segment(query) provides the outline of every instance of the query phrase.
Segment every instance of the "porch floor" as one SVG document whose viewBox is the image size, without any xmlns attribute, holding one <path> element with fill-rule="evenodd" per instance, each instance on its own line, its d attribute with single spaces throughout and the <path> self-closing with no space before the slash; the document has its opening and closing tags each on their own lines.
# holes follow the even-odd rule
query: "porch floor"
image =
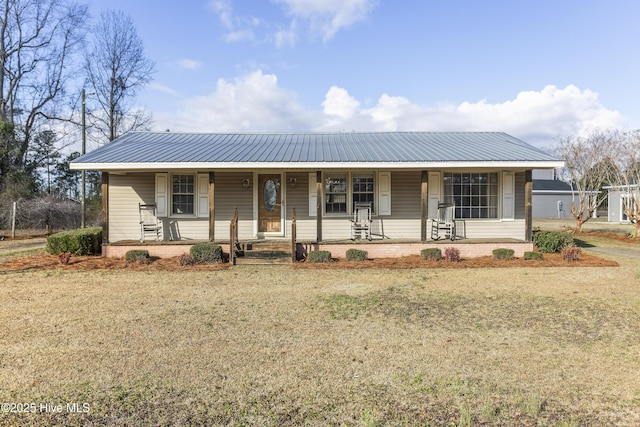
<svg viewBox="0 0 640 427">
<path fill-rule="evenodd" d="M 326 239 L 319 243 L 314 240 L 297 240 L 296 243 L 305 245 L 318 244 L 324 245 L 339 244 L 372 245 L 387 244 L 437 244 L 449 246 L 459 244 L 485 244 L 508 243 L 527 243 L 526 241 L 512 238 L 473 238 L 457 239 L 453 241 L 446 239 L 433 240 L 429 239 L 424 243 L 419 239 L 395 238 L 365 240 L 367 239 L 359 239 L 353 240 L 348 239 Z M 187 239 L 181 240 L 160 240 L 162 241 L 148 240 L 141 242 L 138 240 L 124 240 L 108 243 L 109 246 L 133 246 L 194 245 L 200 243 L 208 243 L 209 241 L 205 239 L 199 240 L 195 239 L 191 240 Z M 244 244 L 261 245 L 291 245 L 291 239 L 278 239 L 271 238 L 267 239 L 239 239 L 239 243 Z M 225 245 L 229 245 L 229 239 L 216 239 L 214 243 Z"/>
</svg>

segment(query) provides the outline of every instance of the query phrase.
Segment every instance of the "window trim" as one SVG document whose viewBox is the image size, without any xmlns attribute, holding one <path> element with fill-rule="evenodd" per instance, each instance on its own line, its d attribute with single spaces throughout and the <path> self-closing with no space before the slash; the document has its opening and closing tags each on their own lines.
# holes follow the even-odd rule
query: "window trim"
<svg viewBox="0 0 640 427">
<path fill-rule="evenodd" d="M 198 183 L 198 173 L 169 173 L 169 217 L 182 218 L 193 218 L 197 217 L 198 208 L 197 203 L 198 193 L 197 189 Z M 190 194 L 193 198 L 193 213 L 178 213 L 174 212 L 174 199 L 173 180 L 175 176 L 191 176 L 193 180 L 192 185 L 194 190 Z M 180 194 L 189 195 L 189 193 L 177 193 Z"/>
<path fill-rule="evenodd" d="M 461 205 L 456 204 L 456 219 L 471 221 L 504 221 L 502 209 L 503 207 L 503 178 L 500 171 L 472 171 L 466 170 L 464 171 L 442 171 L 442 179 L 441 183 L 442 195 L 442 200 L 445 202 L 449 202 L 448 196 L 454 198 L 454 194 L 448 195 L 446 181 L 447 176 L 458 175 L 474 175 L 472 174 L 480 175 L 482 174 L 487 175 L 488 181 L 487 185 L 489 185 L 489 175 L 494 174 L 497 180 L 496 185 L 497 194 L 493 195 L 496 199 L 496 205 L 494 206 L 489 205 L 483 206 L 470 206 L 471 209 L 476 208 L 480 209 L 483 208 L 495 210 L 495 216 L 491 217 L 464 217 L 458 214 L 458 209 L 462 209 Z M 488 193 L 485 195 L 480 195 L 478 196 L 491 197 L 493 196 Z M 469 193 L 468 197 L 473 201 L 473 195 Z"/>
<path fill-rule="evenodd" d="M 341 217 L 351 217 L 353 214 L 353 206 L 354 202 L 353 198 L 354 194 L 353 187 L 353 179 L 356 178 L 369 177 L 373 178 L 373 189 L 372 216 L 379 216 L 378 212 L 379 186 L 379 172 L 375 171 L 369 171 L 365 170 L 361 171 L 345 171 L 338 170 L 329 172 L 324 171 L 322 177 L 323 188 L 322 195 L 322 207 L 323 217 L 328 217 L 332 218 Z M 332 176 L 344 176 L 346 180 L 346 206 L 346 212 L 327 212 L 326 205 L 327 194 L 326 187 L 326 178 Z M 332 194 L 344 194 L 342 193 L 329 193 Z"/>
</svg>

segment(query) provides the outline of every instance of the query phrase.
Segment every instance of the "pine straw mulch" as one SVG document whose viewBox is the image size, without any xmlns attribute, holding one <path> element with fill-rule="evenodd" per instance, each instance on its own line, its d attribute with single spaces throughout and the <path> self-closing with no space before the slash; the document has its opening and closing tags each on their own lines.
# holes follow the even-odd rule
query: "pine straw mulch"
<svg viewBox="0 0 640 427">
<path fill-rule="evenodd" d="M 521 258 L 515 258 L 511 260 L 496 260 L 491 256 L 463 259 L 459 262 L 453 262 L 424 260 L 418 255 L 395 258 L 385 258 L 362 261 L 347 261 L 343 259 L 335 259 L 327 263 L 316 263 L 300 262 L 290 265 L 291 269 L 404 269 L 427 268 L 507 268 L 511 267 L 522 268 L 551 267 L 619 267 L 619 263 L 582 252 L 579 261 L 567 261 L 563 259 L 561 254 L 544 254 L 542 260 L 525 260 Z M 209 271 L 224 270 L 230 267 L 228 263 L 202 265 L 180 266 L 177 257 L 167 258 L 152 258 L 148 264 L 142 264 L 135 262 L 128 262 L 121 258 L 109 258 L 98 256 L 72 256 L 67 266 L 62 264 L 57 256 L 40 254 L 12 259 L 0 264 L 0 272 L 13 272 L 45 270 L 79 271 L 114 270 L 145 271 Z"/>
</svg>

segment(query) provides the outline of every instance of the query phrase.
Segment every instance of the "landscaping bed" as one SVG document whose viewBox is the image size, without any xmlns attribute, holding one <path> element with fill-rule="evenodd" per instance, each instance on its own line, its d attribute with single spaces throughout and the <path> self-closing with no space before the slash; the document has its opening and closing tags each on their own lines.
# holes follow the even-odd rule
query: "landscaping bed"
<svg viewBox="0 0 640 427">
<path fill-rule="evenodd" d="M 496 260 L 491 256 L 463 259 L 459 262 L 453 262 L 425 260 L 418 255 L 395 258 L 386 258 L 358 261 L 347 261 L 343 259 L 334 259 L 330 262 L 320 263 L 299 262 L 291 265 L 291 269 L 367 269 L 371 268 L 382 269 L 450 268 L 498 268 L 521 267 L 529 268 L 546 267 L 612 267 L 619 266 L 617 262 L 592 255 L 583 252 L 579 261 L 567 261 L 562 258 L 562 254 L 545 254 L 541 260 L 525 260 L 521 258 L 516 258 L 509 260 Z M 110 258 L 99 256 L 71 256 L 68 264 L 62 265 L 57 255 L 39 254 L 11 259 L 0 264 L 0 271 L 9 272 L 36 270 L 75 270 L 79 271 L 102 270 L 163 271 L 212 271 L 226 269 L 230 267 L 228 263 L 180 265 L 178 257 L 166 258 L 151 258 L 149 263 L 128 262 L 121 258 Z"/>
</svg>

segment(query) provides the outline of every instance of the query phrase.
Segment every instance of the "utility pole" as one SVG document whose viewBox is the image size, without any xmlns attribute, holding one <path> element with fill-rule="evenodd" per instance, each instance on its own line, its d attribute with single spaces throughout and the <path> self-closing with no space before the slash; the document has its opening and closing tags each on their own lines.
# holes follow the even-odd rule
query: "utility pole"
<svg viewBox="0 0 640 427">
<path fill-rule="evenodd" d="M 81 228 L 86 228 L 86 209 L 85 205 L 86 191 L 86 180 L 85 171 L 84 168 L 81 172 Z M 83 87 L 81 100 L 82 104 L 82 144 L 81 153 L 83 156 L 86 152 L 86 132 L 85 101 L 85 90 Z"/>
</svg>

